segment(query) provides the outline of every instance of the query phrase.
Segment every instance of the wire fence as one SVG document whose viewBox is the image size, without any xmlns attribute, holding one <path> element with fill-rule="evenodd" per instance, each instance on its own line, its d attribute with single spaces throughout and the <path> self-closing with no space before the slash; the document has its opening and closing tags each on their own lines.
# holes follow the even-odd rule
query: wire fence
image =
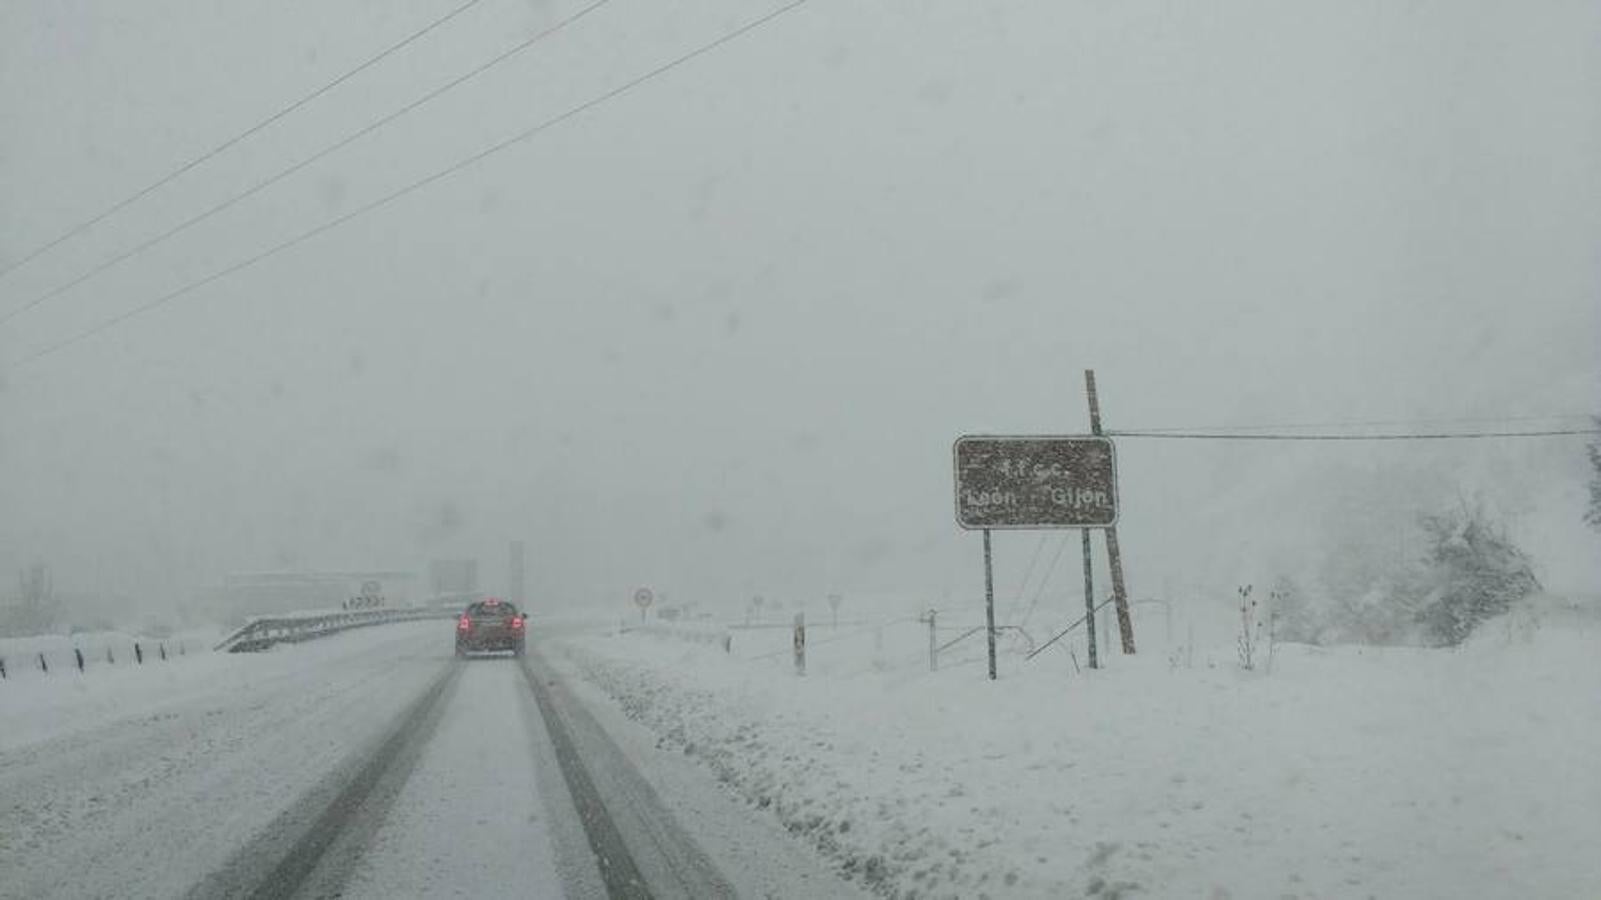
<svg viewBox="0 0 1601 900">
<path fill-rule="evenodd" d="M 849 627 L 807 624 L 804 646 L 806 672 L 813 675 L 856 677 L 871 674 L 895 674 L 910 678 L 938 677 L 939 673 L 987 663 L 987 630 L 981 606 L 935 608 L 920 614 L 849 623 Z M 750 624 L 708 622 L 693 626 L 627 625 L 618 631 L 643 637 L 677 639 L 717 647 L 720 655 L 736 666 L 761 668 L 792 659 L 796 652 L 793 623 L 769 622 Z M 1081 671 L 1085 658 L 1071 638 L 1082 631 L 1084 620 L 1081 606 L 1077 616 L 1065 610 L 1052 619 L 1056 624 L 1045 630 L 1031 629 L 1020 620 L 996 623 L 997 653 L 1012 668 L 1044 663 L 1043 658 L 1055 647 L 1064 665 L 1072 665 L 1072 672 Z M 1111 623 L 1110 594 L 1096 606 L 1097 628 L 1116 629 Z M 1100 655 L 1104 661 L 1114 652 L 1110 645 Z M 1156 601 L 1137 601 L 1147 606 Z"/>
</svg>

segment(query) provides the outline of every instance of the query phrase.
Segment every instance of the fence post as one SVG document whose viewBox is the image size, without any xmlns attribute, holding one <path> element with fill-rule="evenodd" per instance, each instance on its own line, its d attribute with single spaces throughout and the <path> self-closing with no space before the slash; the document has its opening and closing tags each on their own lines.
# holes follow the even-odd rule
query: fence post
<svg viewBox="0 0 1601 900">
<path fill-rule="evenodd" d="M 159 644 L 159 651 L 160 657 L 162 661 L 166 661 L 168 657 L 164 642 Z"/>
<path fill-rule="evenodd" d="M 44 654 L 41 650 L 38 655 L 39 662 L 42 672 L 47 673 L 49 671 L 47 662 Z"/>
<path fill-rule="evenodd" d="M 108 665 L 115 665 L 113 650 L 112 646 L 109 643 L 106 647 L 106 658 Z"/>
<path fill-rule="evenodd" d="M 7 672 L 6 670 L 4 657 L 0 657 L 0 681 L 8 678 Z"/>
<path fill-rule="evenodd" d="M 74 650 L 77 668 L 83 674 L 85 667 L 84 657 L 80 648 L 75 647 Z"/>
<path fill-rule="evenodd" d="M 134 644 L 135 655 L 137 664 L 142 665 L 143 657 L 141 645 L 136 641 Z"/>
</svg>

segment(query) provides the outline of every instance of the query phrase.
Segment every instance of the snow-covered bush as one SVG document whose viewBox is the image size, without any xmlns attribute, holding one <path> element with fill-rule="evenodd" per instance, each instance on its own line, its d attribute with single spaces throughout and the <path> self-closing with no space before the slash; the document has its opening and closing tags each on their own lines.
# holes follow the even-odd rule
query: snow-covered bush
<svg viewBox="0 0 1601 900">
<path fill-rule="evenodd" d="M 1403 645 L 1420 643 L 1417 613 L 1419 589 L 1413 585 L 1419 580 L 1415 571 L 1410 577 L 1387 576 L 1359 594 L 1337 595 L 1330 601 L 1327 632 L 1329 643 L 1355 643 L 1375 645 Z"/>
<path fill-rule="evenodd" d="M 1491 520 L 1481 505 L 1464 505 L 1454 511 L 1422 517 L 1421 524 L 1431 540 L 1424 570 L 1409 599 L 1426 642 L 1441 646 L 1455 646 L 1463 642 L 1483 621 L 1508 612 L 1514 603 L 1541 589 L 1528 557 L 1510 541 L 1503 528 Z"/>
<path fill-rule="evenodd" d="M 1461 503 L 1443 512 L 1418 516 L 1410 529 L 1394 525 L 1376 541 L 1352 538 L 1332 543 L 1323 559 L 1316 590 L 1305 596 L 1286 578 L 1274 590 L 1273 603 L 1278 638 L 1295 642 L 1446 646 L 1459 645 L 1482 621 L 1507 612 L 1521 598 L 1540 589 L 1529 558 L 1517 548 L 1482 504 Z"/>
<path fill-rule="evenodd" d="M 1275 581 L 1270 594 L 1270 623 L 1273 639 L 1296 643 L 1321 644 L 1325 627 L 1321 610 L 1315 605 L 1311 596 L 1301 588 L 1295 580 L 1288 576 L 1281 576 Z"/>
</svg>

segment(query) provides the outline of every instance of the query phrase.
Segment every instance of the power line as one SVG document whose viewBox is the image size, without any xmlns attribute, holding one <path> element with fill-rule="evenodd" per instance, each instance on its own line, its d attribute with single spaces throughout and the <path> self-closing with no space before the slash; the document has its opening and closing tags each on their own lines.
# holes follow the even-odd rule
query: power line
<svg viewBox="0 0 1601 900">
<path fill-rule="evenodd" d="M 718 37 L 588 100 L 574 106 L 527 129 L 347 213 L 336 217 L 258 253 L 45 347 L 19 360 L 17 367 L 37 361 L 167 304 L 195 290 L 250 267 L 328 231 L 383 207 L 407 195 L 459 172 L 583 113 L 600 106 L 727 44 L 812 1 L 791 0 L 783 5 L 722 34 Z"/>
<path fill-rule="evenodd" d="M 119 211 L 134 203 L 283 118 L 455 18 L 478 4 L 483 0 L 467 0 L 465 2 L 316 89 L 283 107 L 271 115 L 180 166 L 136 192 L 0 268 L 1 278 L 64 242 L 80 234 Z"/>
<path fill-rule="evenodd" d="M 1519 422 L 1565 422 L 1592 418 L 1584 414 L 1565 414 L 1561 415 L 1542 415 L 1385 420 L 1355 421 L 1349 420 L 1314 423 L 1292 423 L 1245 425 L 1200 425 L 1129 429 L 1126 433 L 1155 434 L 1178 432 L 1242 432 L 1355 427 L 1418 427 L 1439 425 L 1478 424 L 1488 423 L 1497 425 Z"/>
<path fill-rule="evenodd" d="M 1601 434 L 1601 428 L 1528 431 L 1499 431 L 1435 433 L 1339 434 L 1332 433 L 1312 434 L 1257 433 L 1251 434 L 1212 432 L 1124 431 L 1105 431 L 1106 436 L 1127 438 L 1258 441 L 1394 441 L 1417 440 L 1456 440 L 1510 438 L 1536 438 Z"/>
<path fill-rule="evenodd" d="M 495 57 L 362 127 L 307 157 L 155 236 L 93 267 L 83 274 L 42 294 L 25 304 L 0 316 L 0 325 L 139 255 L 317 162 L 525 51 L 549 36 L 567 27 L 611 0 L 594 0 L 573 14 L 528 38 Z"/>
</svg>

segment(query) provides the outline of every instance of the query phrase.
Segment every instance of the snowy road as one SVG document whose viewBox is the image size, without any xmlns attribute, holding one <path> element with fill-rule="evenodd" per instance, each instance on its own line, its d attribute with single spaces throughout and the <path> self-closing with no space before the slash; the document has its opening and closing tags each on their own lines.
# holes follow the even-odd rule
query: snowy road
<svg viewBox="0 0 1601 900">
<path fill-rule="evenodd" d="M 537 657 L 453 660 L 447 627 L 426 621 L 375 629 L 257 655 L 220 657 L 141 691 L 85 680 L 51 709 L 12 696 L 22 728 L 0 745 L 0 897 L 424 896 L 525 897 L 849 896 L 854 892 L 736 804 L 671 765 L 659 772 L 619 733 L 616 713 L 589 709 Z M 115 694 L 124 714 L 106 716 L 106 698 L 85 699 L 80 693 Z"/>
</svg>

